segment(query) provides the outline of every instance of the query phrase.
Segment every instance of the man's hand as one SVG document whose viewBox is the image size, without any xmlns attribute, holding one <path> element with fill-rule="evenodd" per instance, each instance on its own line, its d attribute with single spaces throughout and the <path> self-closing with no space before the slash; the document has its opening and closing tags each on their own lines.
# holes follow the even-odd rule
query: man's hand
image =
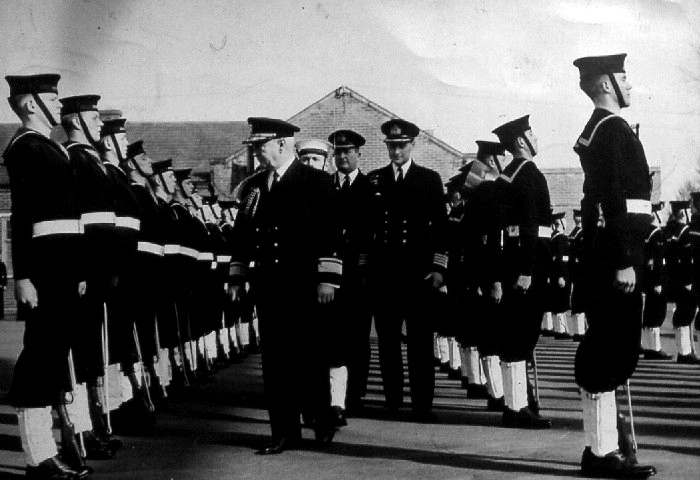
<svg viewBox="0 0 700 480">
<path fill-rule="evenodd" d="M 685 285 L 684 287 L 686 291 L 691 291 L 692 289 L 692 284 L 687 284 L 689 285 Z"/>
<path fill-rule="evenodd" d="M 15 288 L 15 292 L 16 298 L 18 303 L 23 304 L 27 304 L 31 308 L 36 308 L 38 305 L 38 296 L 35 288 L 32 283 L 29 279 L 22 279 L 16 281 Z"/>
<path fill-rule="evenodd" d="M 636 275 L 632 266 L 622 270 L 617 270 L 616 273 L 614 283 L 615 288 L 616 288 L 624 293 L 630 293 L 634 290 L 636 282 Z"/>
<path fill-rule="evenodd" d="M 502 293 L 503 295 L 501 282 L 494 282 L 491 288 L 490 295 L 490 296 L 496 304 L 499 304 L 502 298 Z"/>
<path fill-rule="evenodd" d="M 428 280 L 432 287 L 436 289 L 438 289 L 443 285 L 444 281 L 443 275 L 441 273 L 437 272 L 430 272 L 425 278 L 425 280 Z"/>
<path fill-rule="evenodd" d="M 558 280 L 558 287 L 560 288 L 564 288 L 566 285 L 565 279 L 563 277 L 559 277 Z"/>
<path fill-rule="evenodd" d="M 515 288 L 521 290 L 524 294 L 529 289 L 531 284 L 532 278 L 531 276 L 524 275 L 520 275 L 517 280 L 515 286 Z"/>
<path fill-rule="evenodd" d="M 240 294 L 241 286 L 239 285 L 235 285 L 231 284 L 228 288 L 228 293 L 231 300 L 231 302 L 235 302 L 240 299 Z"/>
<path fill-rule="evenodd" d="M 87 287 L 87 282 L 85 281 L 83 281 L 79 283 L 78 287 L 78 291 L 79 297 L 83 297 L 85 295 Z"/>
<path fill-rule="evenodd" d="M 654 287 L 654 292 L 659 295 L 662 293 L 662 286 L 660 285 L 658 285 Z"/>
<path fill-rule="evenodd" d="M 325 284 L 319 284 L 317 288 L 318 299 L 318 303 L 323 305 L 332 303 L 334 299 L 335 287 Z"/>
</svg>

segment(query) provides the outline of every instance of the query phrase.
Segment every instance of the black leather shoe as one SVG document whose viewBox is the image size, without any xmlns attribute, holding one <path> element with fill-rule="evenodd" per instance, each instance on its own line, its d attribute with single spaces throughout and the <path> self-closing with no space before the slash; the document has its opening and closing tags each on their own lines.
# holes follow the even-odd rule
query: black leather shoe
<svg viewBox="0 0 700 480">
<path fill-rule="evenodd" d="M 276 455 L 288 450 L 294 449 L 298 446 L 299 440 L 297 439 L 292 439 L 288 437 L 283 437 L 277 440 L 274 440 L 255 453 L 258 455 Z"/>
<path fill-rule="evenodd" d="M 339 406 L 332 406 L 331 409 L 331 418 L 332 424 L 336 427 L 340 427 L 347 426 L 347 421 L 346 417 L 345 410 Z"/>
<path fill-rule="evenodd" d="M 100 441 L 100 440 L 93 432 L 84 432 L 83 437 L 86 454 L 86 459 L 95 460 L 104 460 L 112 458 L 115 455 L 116 449 L 112 449 L 107 442 Z"/>
<path fill-rule="evenodd" d="M 496 398 L 489 396 L 487 403 L 487 410 L 490 411 L 503 412 L 505 409 L 505 404 L 503 396 Z"/>
<path fill-rule="evenodd" d="M 682 364 L 686 364 L 699 365 L 700 363 L 700 358 L 699 358 L 693 353 L 689 353 L 691 354 L 684 355 L 678 354 L 677 359 L 677 363 Z"/>
<path fill-rule="evenodd" d="M 461 375 L 461 371 L 458 367 L 454 369 L 450 369 L 448 373 L 448 378 L 452 380 L 461 380 L 462 376 Z"/>
<path fill-rule="evenodd" d="M 92 473 L 92 469 L 86 467 L 76 470 L 71 468 L 56 457 L 52 457 L 43 461 L 36 466 L 26 466 L 26 478 L 36 480 L 72 480 L 83 479 Z"/>
<path fill-rule="evenodd" d="M 463 389 L 467 389 L 469 385 L 469 381 L 467 377 L 461 377 L 461 386 Z"/>
<path fill-rule="evenodd" d="M 449 364 L 449 362 L 441 362 L 439 370 L 443 373 L 449 373 L 450 369 Z"/>
<path fill-rule="evenodd" d="M 489 399 L 488 390 L 486 386 L 487 385 L 469 384 L 466 389 L 467 391 L 467 397 L 470 399 Z"/>
<path fill-rule="evenodd" d="M 580 342 L 584 339 L 585 335 L 583 334 L 574 334 L 572 338 L 574 342 Z"/>
<path fill-rule="evenodd" d="M 594 478 L 611 478 L 634 479 L 645 479 L 656 474 L 657 472 L 656 468 L 650 465 L 641 465 L 630 462 L 620 451 L 615 451 L 608 454 L 603 457 L 599 457 L 592 453 L 590 447 L 585 447 L 581 461 L 581 471 L 583 476 Z"/>
<path fill-rule="evenodd" d="M 503 423 L 504 427 L 513 428 L 536 429 L 549 429 L 552 425 L 551 421 L 542 417 L 538 414 L 532 411 L 528 406 L 516 411 L 506 407 L 503 412 Z"/>
<path fill-rule="evenodd" d="M 651 360 L 669 360 L 673 358 L 673 356 L 663 350 L 644 350 L 643 355 L 644 353 L 644 359 Z"/>
<path fill-rule="evenodd" d="M 553 330 L 543 329 L 541 331 L 541 336 L 550 337 L 554 336 L 554 332 Z"/>
<path fill-rule="evenodd" d="M 326 426 L 324 427 L 315 429 L 315 443 L 317 448 L 323 449 L 327 448 L 331 445 L 335 435 L 336 431 L 335 427 Z"/>
</svg>

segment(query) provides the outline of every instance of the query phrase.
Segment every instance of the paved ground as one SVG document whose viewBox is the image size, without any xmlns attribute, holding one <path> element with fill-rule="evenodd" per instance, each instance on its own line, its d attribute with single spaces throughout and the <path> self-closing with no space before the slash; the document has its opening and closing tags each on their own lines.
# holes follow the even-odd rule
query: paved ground
<svg viewBox="0 0 700 480">
<path fill-rule="evenodd" d="M 373 350 L 369 405 L 364 418 L 354 418 L 337 436 L 329 451 L 318 452 L 311 447 L 312 432 L 305 430 L 306 448 L 273 457 L 259 457 L 253 454 L 268 438 L 269 428 L 262 400 L 260 357 L 255 355 L 217 372 L 215 381 L 189 390 L 171 402 L 167 411 L 160 412 L 157 426 L 152 435 L 141 437 L 121 437 L 126 447 L 112 460 L 91 462 L 95 479 L 353 479 L 551 479 L 577 477 L 583 437 L 577 389 L 573 380 L 573 358 L 576 346 L 575 342 L 543 338 L 538 347 L 543 413 L 554 421 L 554 429 L 538 432 L 500 428 L 500 415 L 485 411 L 484 401 L 468 400 L 456 381 L 448 380 L 444 374 L 437 373 L 436 409 L 440 421 L 430 425 L 382 419 L 381 392 L 376 354 Z M 700 367 L 642 360 L 632 382 L 635 419 L 641 460 L 658 466 L 659 479 L 700 479 Z M 0 479 L 23 478 L 23 461 L 14 412 L 6 405 L 0 405 Z M 23 323 L 0 321 L 0 395 L 6 390 L 21 341 Z M 672 333 L 665 328 L 662 342 L 670 351 L 674 351 Z"/>
</svg>

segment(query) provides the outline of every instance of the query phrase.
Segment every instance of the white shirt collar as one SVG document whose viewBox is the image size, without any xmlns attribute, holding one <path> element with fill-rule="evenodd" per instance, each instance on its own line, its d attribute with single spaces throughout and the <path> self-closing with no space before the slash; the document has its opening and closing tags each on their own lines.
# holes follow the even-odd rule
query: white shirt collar
<svg viewBox="0 0 700 480">
<path fill-rule="evenodd" d="M 412 164 L 412 158 L 405 163 L 400 167 L 399 167 L 394 163 L 392 162 L 394 177 L 395 178 L 397 177 L 399 168 L 403 171 L 403 177 L 405 178 L 409 169 L 409 168 Z"/>
<path fill-rule="evenodd" d="M 282 164 L 276 169 L 270 170 L 268 177 L 268 188 L 272 185 L 275 171 L 278 176 L 278 181 L 281 179 L 291 165 L 296 158 L 292 156 L 286 161 Z"/>
<path fill-rule="evenodd" d="M 350 180 L 350 184 L 352 185 L 352 184 L 359 173 L 359 168 L 357 168 L 351 172 L 347 175 L 339 171 L 337 173 L 338 177 L 337 177 L 339 186 L 342 186 L 346 176 L 348 176 Z"/>
</svg>

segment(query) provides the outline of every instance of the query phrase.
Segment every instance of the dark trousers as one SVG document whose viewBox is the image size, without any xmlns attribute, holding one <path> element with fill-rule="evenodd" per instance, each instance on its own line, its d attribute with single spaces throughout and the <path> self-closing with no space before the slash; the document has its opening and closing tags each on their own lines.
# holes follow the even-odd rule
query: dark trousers
<svg viewBox="0 0 700 480">
<path fill-rule="evenodd" d="M 95 381 L 99 377 L 104 375 L 104 364 L 103 343 L 102 339 L 104 322 L 105 304 L 114 291 L 108 284 L 109 279 L 94 277 L 87 280 L 87 289 L 85 295 L 79 299 L 78 307 L 76 335 L 72 340 L 71 346 L 73 354 L 77 383 Z"/>
<path fill-rule="evenodd" d="M 316 285 L 280 276 L 277 272 L 259 272 L 259 279 L 270 280 L 257 282 L 253 286 L 259 322 L 265 396 L 270 419 L 271 431 L 273 439 L 301 437 L 300 416 L 302 411 L 310 416 L 320 429 L 328 424 L 330 405 L 329 374 L 327 362 L 315 358 L 315 348 L 318 344 L 320 328 L 316 305 Z M 295 288 L 295 281 L 302 284 L 304 288 Z"/>
<path fill-rule="evenodd" d="M 387 406 L 391 408 L 399 408 L 403 402 L 403 385 L 404 381 L 401 342 L 402 324 L 406 323 L 408 365 L 410 390 L 413 411 L 429 411 L 432 407 L 434 392 L 435 375 L 433 363 L 433 328 L 428 306 L 432 300 L 432 288 L 422 281 L 407 282 L 404 278 L 393 279 L 376 283 L 374 310 L 375 325 L 378 338 L 379 356 L 383 385 Z"/>
<path fill-rule="evenodd" d="M 547 288 L 546 280 L 533 275 L 531 284 L 526 292 L 513 288 L 516 279 L 508 280 L 503 286 L 501 334 L 501 341 L 499 352 L 501 360 L 507 362 L 515 362 L 529 360 L 535 348 L 541 332 L 541 323 L 545 308 L 544 294 Z"/>
<path fill-rule="evenodd" d="M 504 309 L 501 303 L 497 303 L 489 296 L 487 291 L 485 295 L 479 298 L 481 305 L 481 318 L 479 319 L 480 329 L 480 333 L 477 345 L 478 350 L 481 357 L 499 355 L 500 351 L 499 345 L 504 326 Z"/>
<path fill-rule="evenodd" d="M 67 387 L 67 360 L 72 336 L 75 334 L 75 321 L 77 313 L 78 291 L 78 282 L 60 278 L 50 278 L 42 281 L 34 281 L 39 300 L 37 308 L 27 310 L 27 314 L 22 351 L 15 366 L 12 382 L 8 396 L 9 403 L 16 407 L 42 407 L 54 405 L 61 399 L 60 393 Z"/>
<path fill-rule="evenodd" d="M 687 290 L 683 287 L 679 287 L 675 295 L 676 308 L 675 308 L 672 319 L 673 328 L 678 328 L 691 325 L 695 317 L 698 305 L 696 294 L 691 290 Z"/>
<path fill-rule="evenodd" d="M 575 361 L 575 375 L 577 384 L 590 393 L 597 393 L 611 391 L 624 384 L 631 376 L 637 366 L 640 348 L 642 316 L 642 295 L 639 289 L 629 293 L 623 293 L 613 286 L 615 271 L 606 266 L 603 266 L 586 278 L 586 287 L 590 300 L 585 311 L 589 327 L 577 351 Z"/>
<path fill-rule="evenodd" d="M 661 327 L 664 323 L 667 311 L 667 297 L 665 292 L 655 293 L 652 288 L 646 295 L 644 304 L 643 321 L 643 328 L 654 328 Z"/>
<path fill-rule="evenodd" d="M 370 354 L 370 341 L 372 318 L 371 310 L 367 296 L 367 289 L 363 287 L 359 278 L 345 278 L 341 287 L 336 293 L 334 304 L 327 308 L 321 308 L 322 316 L 328 315 L 327 320 L 322 322 L 326 328 L 325 337 L 326 354 L 331 368 L 335 367 L 346 366 L 348 370 L 347 396 L 356 399 L 365 397 L 369 372 Z"/>
</svg>

